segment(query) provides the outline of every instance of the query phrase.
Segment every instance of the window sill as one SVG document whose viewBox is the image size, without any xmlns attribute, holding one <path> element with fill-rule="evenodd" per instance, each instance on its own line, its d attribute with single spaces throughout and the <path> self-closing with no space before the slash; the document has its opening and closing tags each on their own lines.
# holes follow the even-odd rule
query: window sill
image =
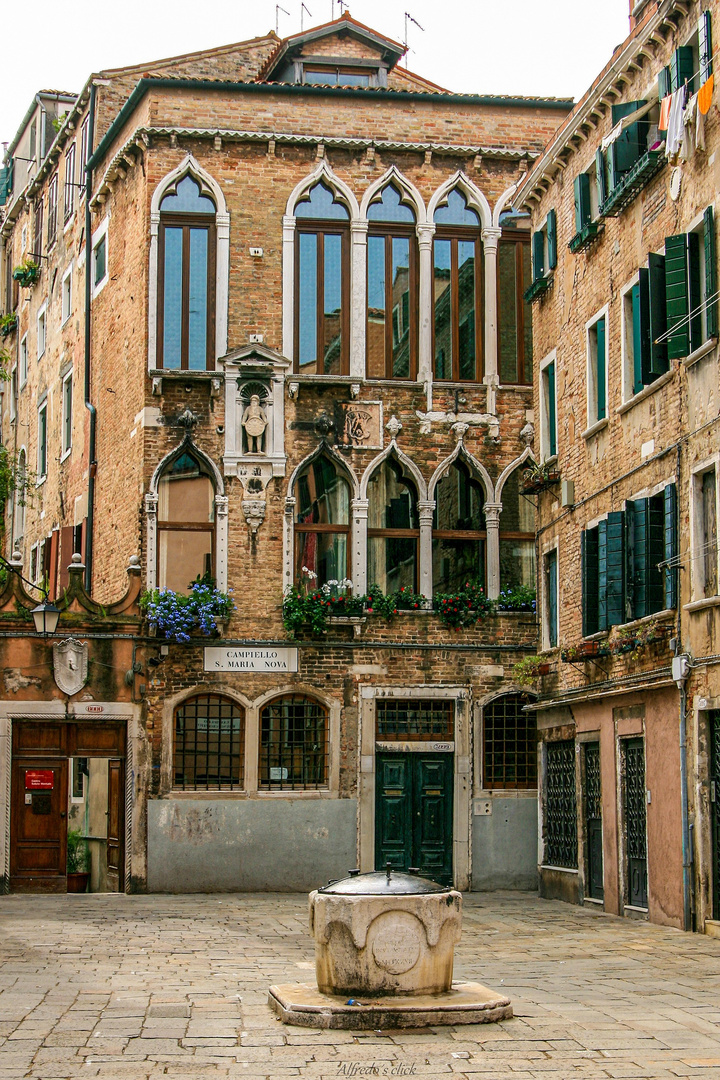
<svg viewBox="0 0 720 1080">
<path fill-rule="evenodd" d="M 702 598 L 682 606 L 684 610 L 691 613 L 704 610 L 710 608 L 720 606 L 720 595 L 716 596 Z"/>
<path fill-rule="evenodd" d="M 697 349 L 688 355 L 683 362 L 686 367 L 690 367 L 702 359 L 710 353 L 717 347 L 718 341 L 717 337 L 710 338 Z"/>
<path fill-rule="evenodd" d="M 640 619 L 636 619 L 622 624 L 618 624 L 618 628 L 627 629 L 631 629 L 642 626 L 653 620 L 666 620 L 675 614 L 674 609 L 664 609 L 664 610 L 653 613 Z M 717 601 L 720 602 L 720 596 Z"/>
<path fill-rule="evenodd" d="M 629 411 L 636 405 L 647 399 L 664 386 L 668 384 L 674 377 L 675 373 L 672 369 L 659 377 L 636 394 L 630 399 L 615 409 L 616 415 L 623 415 Z"/>
<path fill-rule="evenodd" d="M 201 379 L 199 380 L 217 379 L 223 377 L 224 373 L 220 370 L 212 369 L 178 369 L 150 368 L 147 373 L 149 378 L 158 378 L 176 380 Z"/>
<path fill-rule="evenodd" d="M 303 799 L 319 799 L 338 798 L 337 793 L 328 789 L 298 790 L 272 790 L 260 789 L 255 793 L 259 799 L 277 798 L 286 799 L 298 798 Z"/>
<path fill-rule="evenodd" d="M 606 417 L 596 422 L 586 429 L 582 434 L 582 438 L 587 441 L 606 428 L 609 423 L 609 418 Z"/>
<path fill-rule="evenodd" d="M 72 451 L 72 447 L 70 447 L 63 452 L 60 458 L 60 462 L 61 464 L 70 457 Z"/>
<path fill-rule="evenodd" d="M 574 875 L 578 875 L 579 872 L 577 868 L 570 868 L 558 866 L 550 864 L 541 864 L 540 869 L 542 871 L 549 871 L 560 872 Z"/>
<path fill-rule="evenodd" d="M 164 799 L 177 799 L 182 801 L 202 799 L 214 801 L 235 798 L 247 798 L 249 792 L 240 789 L 234 790 L 206 790 L 198 789 L 192 790 L 182 789 L 180 790 L 172 790 L 166 793 L 161 797 Z"/>
</svg>

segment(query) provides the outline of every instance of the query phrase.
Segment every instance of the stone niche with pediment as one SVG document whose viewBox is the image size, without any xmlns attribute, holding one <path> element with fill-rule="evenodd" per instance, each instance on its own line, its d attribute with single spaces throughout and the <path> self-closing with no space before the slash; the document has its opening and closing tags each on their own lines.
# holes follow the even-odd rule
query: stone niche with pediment
<svg viewBox="0 0 720 1080">
<path fill-rule="evenodd" d="M 252 345 L 231 352 L 221 360 L 225 376 L 225 448 L 223 460 L 224 475 L 239 477 L 246 498 L 262 497 L 270 478 L 286 476 L 286 461 L 284 442 L 285 421 L 284 412 L 284 379 L 291 365 L 280 353 L 259 345 Z"/>
</svg>

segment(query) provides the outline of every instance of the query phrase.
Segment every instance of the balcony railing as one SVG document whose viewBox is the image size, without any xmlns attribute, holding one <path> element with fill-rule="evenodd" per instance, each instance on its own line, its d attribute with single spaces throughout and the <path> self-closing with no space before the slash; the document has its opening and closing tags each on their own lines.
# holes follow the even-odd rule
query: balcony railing
<svg viewBox="0 0 720 1080">
<path fill-rule="evenodd" d="M 647 184 L 664 166 L 667 160 L 664 149 L 647 151 L 623 177 L 610 193 L 603 203 L 600 209 L 600 217 L 617 216 L 635 199 L 638 194 Z"/>
</svg>

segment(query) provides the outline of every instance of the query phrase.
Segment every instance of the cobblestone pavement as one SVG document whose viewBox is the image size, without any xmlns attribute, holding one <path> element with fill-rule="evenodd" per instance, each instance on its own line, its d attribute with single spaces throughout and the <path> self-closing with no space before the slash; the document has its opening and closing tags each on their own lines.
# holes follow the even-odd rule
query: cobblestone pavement
<svg viewBox="0 0 720 1080">
<path fill-rule="evenodd" d="M 313 942 L 308 934 L 305 895 L 121 896 L 0 896 L 0 1075 L 3 1079 L 103 1078 L 195 1080 L 233 1078 L 322 1078 L 380 1076 L 456 1077 L 471 1080 L 556 1080 L 608 1078 L 720 1077 L 720 941 L 605 915 L 526 895 L 508 893 L 465 897 L 463 939 L 456 952 L 455 975 L 506 991 L 514 1002 L 515 1018 L 500 1024 L 433 1029 L 419 1032 L 354 1033 L 283 1027 L 265 1004 L 270 983 L 313 980 Z"/>
</svg>

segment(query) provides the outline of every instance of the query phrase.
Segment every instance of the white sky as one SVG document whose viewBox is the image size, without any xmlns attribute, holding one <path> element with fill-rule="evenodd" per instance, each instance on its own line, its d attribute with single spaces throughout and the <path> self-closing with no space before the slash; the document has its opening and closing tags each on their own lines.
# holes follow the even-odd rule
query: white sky
<svg viewBox="0 0 720 1080">
<path fill-rule="evenodd" d="M 464 92 L 580 97 L 628 32 L 629 0 L 540 0 L 353 0 L 349 8 L 353 17 L 400 41 L 404 40 L 404 13 L 407 9 L 425 31 L 410 24 L 408 37 L 411 49 L 408 67 L 449 89 Z M 43 88 L 78 92 L 92 71 L 152 60 L 259 36 L 275 27 L 276 7 L 274 0 L 172 0 L 125 0 L 111 7 L 98 5 L 97 0 L 73 0 L 69 5 L 52 0 L 33 0 L 31 7 L 32 41 L 14 34 L 9 23 L 0 69 L 0 141 L 11 141 L 36 91 Z M 282 36 L 300 31 L 300 0 L 282 0 L 290 16 L 280 13 L 279 32 Z M 305 15 L 304 29 L 330 20 L 332 0 L 306 0 L 312 16 Z M 335 0 L 335 17 L 341 12 Z"/>
</svg>

